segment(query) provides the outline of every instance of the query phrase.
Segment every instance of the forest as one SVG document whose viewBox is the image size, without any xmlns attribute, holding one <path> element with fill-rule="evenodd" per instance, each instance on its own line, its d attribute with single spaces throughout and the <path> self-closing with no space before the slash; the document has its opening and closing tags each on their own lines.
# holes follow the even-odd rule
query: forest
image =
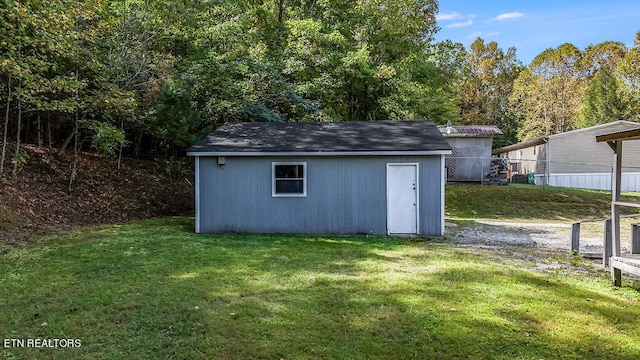
<svg viewBox="0 0 640 360">
<path fill-rule="evenodd" d="M 580 49 L 568 43 L 543 51 L 527 66 L 518 60 L 515 48 L 502 49 L 497 43 L 477 38 L 468 48 L 452 41 L 436 42 L 438 4 L 437 0 L 178 0 L 165 2 L 144 0 L 90 0 L 82 1 L 0 0 L 0 128 L 1 140 L 0 177 L 16 171 L 27 156 L 20 144 L 29 143 L 57 152 L 91 149 L 106 156 L 177 157 L 200 137 L 226 122 L 257 121 L 361 121 L 430 119 L 438 123 L 497 125 L 505 134 L 493 146 L 502 146 L 531 138 L 620 119 L 640 120 L 640 31 L 632 49 L 619 42 L 607 41 Z"/>
</svg>

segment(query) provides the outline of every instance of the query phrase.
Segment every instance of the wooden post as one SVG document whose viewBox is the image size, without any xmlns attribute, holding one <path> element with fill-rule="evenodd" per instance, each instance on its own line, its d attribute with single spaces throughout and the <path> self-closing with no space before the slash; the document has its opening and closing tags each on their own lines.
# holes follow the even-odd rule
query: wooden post
<svg viewBox="0 0 640 360">
<path fill-rule="evenodd" d="M 612 219 L 606 219 L 604 226 L 604 233 L 603 256 L 603 266 L 609 265 L 609 259 L 612 254 Z"/>
<path fill-rule="evenodd" d="M 611 271 L 612 285 L 614 286 L 618 286 L 618 287 L 622 286 L 621 269 L 611 267 Z"/>
<path fill-rule="evenodd" d="M 577 222 L 572 224 L 571 241 L 571 249 L 572 253 L 574 251 L 579 252 L 579 248 L 580 232 L 581 222 Z"/>
<path fill-rule="evenodd" d="M 619 208 L 616 203 L 620 201 L 622 169 L 622 140 L 614 141 L 614 162 L 612 182 L 612 192 L 611 215 L 612 218 L 611 229 L 612 244 L 611 249 L 611 255 L 616 257 L 621 255 L 620 234 L 620 217 Z"/>
<path fill-rule="evenodd" d="M 631 254 L 640 254 L 640 224 L 632 224 L 631 227 Z"/>
</svg>

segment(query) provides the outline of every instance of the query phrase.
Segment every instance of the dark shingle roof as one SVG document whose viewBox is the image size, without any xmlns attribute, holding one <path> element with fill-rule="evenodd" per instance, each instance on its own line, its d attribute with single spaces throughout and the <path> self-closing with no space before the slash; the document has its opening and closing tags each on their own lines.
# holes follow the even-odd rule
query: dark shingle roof
<svg viewBox="0 0 640 360">
<path fill-rule="evenodd" d="M 188 154 L 201 153 L 264 152 L 373 152 L 396 151 L 427 151 L 452 150 L 433 122 L 427 121 L 385 121 L 363 122 L 314 122 L 292 123 L 227 123 L 189 149 Z"/>
<path fill-rule="evenodd" d="M 498 127 L 491 125 L 461 125 L 463 126 L 456 125 L 452 126 L 446 125 L 441 125 L 437 127 L 445 137 L 492 137 L 496 135 L 503 135 L 503 133 Z"/>
</svg>

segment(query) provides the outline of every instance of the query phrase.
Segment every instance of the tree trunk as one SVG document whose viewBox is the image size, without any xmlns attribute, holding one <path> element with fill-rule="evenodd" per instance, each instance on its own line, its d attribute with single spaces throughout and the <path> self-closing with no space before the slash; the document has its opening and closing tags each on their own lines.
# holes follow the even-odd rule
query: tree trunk
<svg viewBox="0 0 640 360">
<path fill-rule="evenodd" d="M 76 102 L 74 131 L 73 130 L 75 140 L 74 145 L 74 154 L 69 182 L 69 192 L 71 192 L 73 188 L 73 184 L 77 175 L 79 162 L 79 138 L 79 106 L 78 102 L 79 96 L 79 91 L 77 83 L 78 81 L 78 73 L 76 70 L 76 91 L 75 98 Z"/>
<path fill-rule="evenodd" d="M 48 144 L 48 148 L 50 154 L 52 150 L 52 143 L 51 132 L 51 128 L 50 115 L 47 115 L 47 128 Z"/>
<path fill-rule="evenodd" d="M 8 83 L 8 92 L 6 108 L 4 127 L 3 135 L 3 139 L 2 152 L 0 160 L 0 178 L 3 176 L 5 159 L 6 159 L 6 153 L 7 137 L 9 117 L 10 110 L 11 88 L 11 76 L 9 76 Z"/>
<path fill-rule="evenodd" d="M 283 21 L 285 0 L 279 0 L 278 18 L 278 23 L 280 23 L 280 25 Z"/>
<path fill-rule="evenodd" d="M 39 114 L 37 117 L 37 142 L 38 148 L 42 148 L 43 144 L 42 133 L 42 124 L 41 117 Z"/>
<path fill-rule="evenodd" d="M 134 158 L 138 158 L 142 145 L 142 139 L 144 134 L 143 130 L 139 130 L 137 134 L 136 135 L 134 143 L 134 151 L 133 156 Z"/>
<path fill-rule="evenodd" d="M 60 148 L 57 150 L 57 154 L 62 154 L 66 149 L 70 143 L 73 139 L 76 134 L 76 132 L 75 128 L 74 128 L 64 141 Z"/>
<path fill-rule="evenodd" d="M 18 113 L 17 120 L 16 143 L 16 148 L 14 158 L 14 165 L 12 175 L 15 178 L 17 174 L 18 163 L 21 161 L 20 156 L 20 151 L 21 129 L 21 118 L 22 114 L 21 103 L 21 90 L 22 82 L 20 79 L 18 87 Z"/>
<path fill-rule="evenodd" d="M 121 162 L 123 150 L 124 143 L 121 143 L 119 147 L 119 150 L 117 162 L 117 174 L 119 174 L 121 167 Z M 120 129 L 124 134 L 124 121 L 122 117 L 121 120 Z"/>
</svg>

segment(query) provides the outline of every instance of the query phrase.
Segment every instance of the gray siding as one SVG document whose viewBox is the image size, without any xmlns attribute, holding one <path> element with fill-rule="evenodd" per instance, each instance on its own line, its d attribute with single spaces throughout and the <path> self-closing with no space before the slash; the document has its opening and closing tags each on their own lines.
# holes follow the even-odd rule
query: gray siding
<svg viewBox="0 0 640 360">
<path fill-rule="evenodd" d="M 447 137 L 446 139 L 453 148 L 453 155 L 447 156 L 448 180 L 453 181 L 469 181 L 480 182 L 490 173 L 490 167 L 492 143 L 492 138 L 464 137 Z"/>
<path fill-rule="evenodd" d="M 611 172 L 613 163 L 613 153 L 610 147 L 605 142 L 597 143 L 594 136 L 607 132 L 614 132 L 628 129 L 634 127 L 627 124 L 615 124 L 604 128 L 598 128 L 581 131 L 567 133 L 549 137 L 549 153 L 551 161 L 549 165 L 551 174 L 560 173 L 594 173 Z M 628 172 L 638 172 L 640 167 L 640 145 L 640 141 L 626 141 L 623 146 L 623 171 Z"/>
<path fill-rule="evenodd" d="M 512 174 L 528 174 L 532 172 L 536 174 L 545 174 L 546 156 L 546 143 L 511 151 L 507 153 L 506 157 L 512 165 Z"/>
<path fill-rule="evenodd" d="M 419 163 L 420 231 L 421 235 L 441 235 L 443 218 L 442 207 L 442 165 L 441 156 L 400 157 L 396 156 L 371 156 L 343 157 L 334 156 L 330 157 L 226 157 L 226 165 L 218 166 L 216 157 L 199 157 L 199 230 L 203 233 L 236 232 L 271 233 L 359 234 L 386 234 L 386 163 Z M 272 165 L 273 161 L 305 161 L 307 165 L 307 197 L 272 197 Z"/>
</svg>

